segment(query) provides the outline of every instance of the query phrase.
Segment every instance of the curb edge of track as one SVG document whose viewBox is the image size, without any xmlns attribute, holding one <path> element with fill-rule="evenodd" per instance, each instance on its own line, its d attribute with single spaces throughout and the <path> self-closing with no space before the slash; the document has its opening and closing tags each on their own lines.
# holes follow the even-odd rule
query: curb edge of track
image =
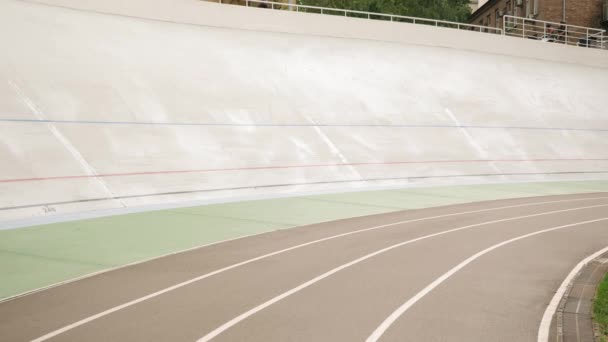
<svg viewBox="0 0 608 342">
<path fill-rule="evenodd" d="M 550 341 L 564 342 L 564 336 L 576 334 L 578 342 L 593 342 L 597 340 L 598 336 L 598 326 L 592 318 L 592 303 L 599 284 L 608 270 L 608 252 L 605 252 L 589 262 L 581 269 L 567 286 L 566 290 L 560 301 L 556 311 L 553 317 L 551 326 L 555 328 L 550 331 Z M 570 301 L 578 299 L 579 303 L 583 300 L 590 300 L 589 307 L 585 312 L 578 312 L 572 313 L 567 311 L 567 306 Z M 578 322 L 578 317 L 591 321 L 587 328 L 581 326 L 580 331 L 586 330 L 583 334 L 575 331 L 571 331 L 573 325 L 563 323 L 568 319 L 573 319 L 569 316 L 576 316 Z M 591 286 L 594 294 L 591 298 L 582 298 L 574 297 L 572 293 L 573 289 L 577 285 L 585 287 Z M 586 279 L 582 279 L 582 275 L 587 275 L 590 271 L 594 273 L 593 269 L 600 270 L 599 277 L 594 278 L 590 277 L 591 283 Z M 570 318 L 565 318 L 565 313 Z"/>
</svg>

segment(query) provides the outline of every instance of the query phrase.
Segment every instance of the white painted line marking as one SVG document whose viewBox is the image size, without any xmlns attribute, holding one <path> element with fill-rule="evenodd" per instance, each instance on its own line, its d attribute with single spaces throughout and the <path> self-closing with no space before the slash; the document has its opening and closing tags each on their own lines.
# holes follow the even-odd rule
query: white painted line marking
<svg viewBox="0 0 608 342">
<path fill-rule="evenodd" d="M 566 291 L 568 286 L 583 267 L 596 258 L 605 253 L 608 252 L 608 247 L 605 247 L 584 259 L 576 265 L 564 280 L 551 300 L 544 313 L 539 328 L 537 342 L 548 342 L 551 322 L 559 304 Z"/>
<path fill-rule="evenodd" d="M 396 320 L 412 306 L 438 286 L 454 274 L 472 262 L 484 255 L 494 250 L 514 242 L 530 237 L 549 232 L 570 227 L 608 220 L 608 217 L 599 219 L 592 220 L 550 228 L 519 236 L 494 245 L 479 252 L 468 258 L 438 278 L 402 305 L 381 323 L 371 335 L 367 338 L 366 342 L 376 342 Z"/>
<path fill-rule="evenodd" d="M 281 300 L 306 288 L 338 272 L 371 258 L 397 248 L 416 242 L 438 236 L 454 232 L 491 224 L 527 218 L 585 209 L 608 206 L 607 203 L 602 205 L 597 205 L 540 213 L 479 223 L 456 228 L 420 237 L 402 242 L 376 251 L 337 267 L 316 277 L 269 300 L 251 309 L 223 324 L 198 340 L 198 342 L 205 342 L 209 341 L 223 332 L 254 314 L 276 303 Z"/>
<path fill-rule="evenodd" d="M 515 205 L 484 209 L 454 213 L 397 222 L 363 229 L 336 235 L 312 241 L 270 253 L 222 268 L 189 280 L 139 298 L 90 316 L 76 322 L 53 331 L 31 341 L 38 342 L 47 340 L 53 337 L 82 325 L 120 310 L 180 288 L 193 283 L 227 271 L 242 266 L 264 259 L 287 252 L 318 243 L 342 237 L 398 225 L 428 220 L 447 217 L 490 211 L 546 204 L 583 201 L 603 199 L 607 199 L 608 197 L 597 197 L 593 198 L 583 198 L 567 200 L 550 201 Z"/>
</svg>

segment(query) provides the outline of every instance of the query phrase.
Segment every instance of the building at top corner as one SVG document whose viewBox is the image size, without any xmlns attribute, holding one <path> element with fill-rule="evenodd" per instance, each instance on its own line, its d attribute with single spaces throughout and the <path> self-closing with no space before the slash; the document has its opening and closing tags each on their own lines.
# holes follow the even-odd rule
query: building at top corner
<svg viewBox="0 0 608 342">
<path fill-rule="evenodd" d="M 478 0 L 478 7 L 473 12 L 468 23 L 484 26 L 502 28 L 503 24 L 502 16 L 507 15 L 525 18 L 532 20 L 539 20 L 566 24 L 592 28 L 607 28 L 608 24 L 608 0 Z"/>
</svg>

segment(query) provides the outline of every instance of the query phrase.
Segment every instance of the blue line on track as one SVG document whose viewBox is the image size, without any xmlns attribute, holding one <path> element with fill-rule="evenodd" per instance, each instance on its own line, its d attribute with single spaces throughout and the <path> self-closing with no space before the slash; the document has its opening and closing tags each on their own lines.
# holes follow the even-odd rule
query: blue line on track
<svg viewBox="0 0 608 342">
<path fill-rule="evenodd" d="M 486 129 L 513 129 L 526 130 L 577 131 L 608 132 L 608 129 L 596 128 L 577 128 L 555 127 L 514 126 L 497 126 L 475 125 L 443 125 L 431 124 L 427 125 L 423 124 L 323 124 L 289 123 L 285 124 L 275 123 L 207 123 L 185 122 L 149 122 L 127 121 L 106 121 L 84 120 L 49 120 L 27 119 L 12 119 L 0 119 L 0 122 L 35 123 L 76 124 L 103 125 L 140 125 L 163 126 L 195 126 L 218 127 L 282 127 L 286 128 L 291 127 L 354 127 L 377 128 L 463 128 Z"/>
</svg>

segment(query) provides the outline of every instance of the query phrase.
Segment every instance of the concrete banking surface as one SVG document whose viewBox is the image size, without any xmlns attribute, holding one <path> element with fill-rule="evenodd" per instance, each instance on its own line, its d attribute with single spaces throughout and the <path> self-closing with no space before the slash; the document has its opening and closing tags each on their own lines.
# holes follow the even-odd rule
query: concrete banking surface
<svg viewBox="0 0 608 342">
<path fill-rule="evenodd" d="M 0 39 L 4 53 L 0 57 L 0 221 L 84 211 L 196 200 L 225 200 L 238 197 L 423 185 L 516 181 L 559 181 L 607 179 L 608 124 L 603 97 L 608 77 L 606 52 L 558 46 L 486 34 L 406 24 L 238 7 L 188 0 L 87 1 L 59 0 L 31 1 L 1 0 L 0 5 Z"/>
</svg>

